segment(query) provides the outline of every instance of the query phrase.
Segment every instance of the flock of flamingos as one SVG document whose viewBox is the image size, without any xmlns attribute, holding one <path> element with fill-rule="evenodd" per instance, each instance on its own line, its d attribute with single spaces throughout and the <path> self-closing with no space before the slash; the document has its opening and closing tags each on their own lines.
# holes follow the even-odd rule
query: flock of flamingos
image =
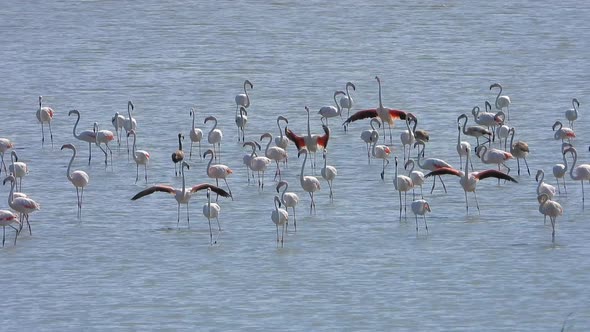
<svg viewBox="0 0 590 332">
<path fill-rule="evenodd" d="M 263 134 L 258 141 L 267 141 L 265 149 L 256 141 L 245 141 L 250 101 L 248 91 L 254 88 L 249 80 L 244 81 L 243 92 L 235 96 L 235 120 L 238 141 L 252 151 L 242 158 L 248 173 L 248 182 L 253 181 L 263 190 L 265 170 L 274 168 L 275 196 L 271 219 L 276 226 L 276 244 L 283 247 L 286 230 L 291 219 L 297 230 L 295 209 L 300 200 L 296 192 L 288 192 L 289 182 L 282 180 L 281 170 L 288 162 L 288 142 L 294 142 L 298 157 L 303 157 L 299 180 L 301 189 L 309 194 L 310 214 L 315 212 L 314 194 L 321 189 L 320 179 L 313 175 L 306 175 L 308 160 L 313 173 L 316 168 L 316 154 L 322 154 L 321 176 L 329 188 L 329 198 L 333 200 L 332 184 L 337 175 L 337 169 L 327 163 L 330 134 L 332 130 L 348 131 L 353 122 L 367 119 L 371 128 L 361 132 L 360 137 L 366 145 L 368 162 L 378 158 L 382 164 L 380 177 L 384 180 L 386 169 L 392 159 L 395 165 L 393 184 L 399 195 L 399 217 L 406 209 L 408 192 L 412 191 L 411 211 L 414 212 L 417 232 L 419 215 L 423 220 L 427 232 L 426 215 L 432 209 L 423 194 L 422 187 L 427 178 L 433 178 L 431 192 L 436 187 L 436 178 L 447 192 L 442 175 L 451 175 L 458 178 L 465 194 L 466 212 L 470 213 L 468 193 L 472 193 L 479 214 L 476 190 L 477 183 L 487 177 L 517 183 L 505 162 L 516 158 L 519 176 L 521 171 L 521 158 L 527 174 L 531 174 L 526 158 L 529 152 L 528 144 L 522 141 L 514 142 L 515 129 L 507 125 L 510 115 L 510 98 L 502 93 L 502 86 L 497 83 L 491 85 L 490 90 L 498 90 L 494 105 L 486 102 L 484 111 L 477 106 L 472 109 L 473 125 L 469 124 L 469 114 L 460 114 L 457 119 L 457 152 L 461 161 L 458 170 L 443 160 L 425 157 L 424 151 L 429 139 L 428 132 L 417 128 L 418 118 L 412 113 L 384 107 L 382 101 L 381 81 L 376 75 L 379 91 L 379 103 L 377 108 L 351 112 L 354 106 L 352 92 L 357 88 L 349 81 L 343 90 L 336 91 L 333 96 L 334 105 L 322 107 L 319 111 L 323 130 L 322 134 L 311 134 L 310 116 L 315 112 L 307 108 L 307 134 L 297 133 L 288 128 L 288 119 L 279 115 L 276 121 L 280 132 L 275 137 L 270 133 Z M 185 205 L 189 222 L 189 201 L 195 192 L 206 191 L 207 199 L 202 212 L 209 222 L 210 245 L 215 243 L 210 219 L 215 219 L 220 232 L 218 196 L 234 199 L 227 178 L 234 172 L 220 161 L 223 133 L 217 126 L 217 119 L 212 116 L 205 118 L 204 124 L 211 122 L 213 126 L 206 136 L 211 148 L 201 155 L 201 142 L 204 136 L 203 130 L 195 127 L 195 111 L 191 110 L 190 150 L 187 157 L 183 148 L 184 134 L 178 133 L 178 149 L 171 156 L 176 175 L 182 177 L 182 188 L 177 188 L 167 185 L 152 185 L 130 198 L 136 200 L 156 192 L 170 193 L 177 201 L 177 225 L 180 220 L 181 205 Z M 553 174 L 557 182 L 557 188 L 545 182 L 543 169 L 536 172 L 539 212 L 550 219 L 554 242 L 556 218 L 563 214 L 563 207 L 552 198 L 557 194 L 567 190 L 565 180 L 567 176 L 582 184 L 582 202 L 584 202 L 583 180 L 590 180 L 590 164 L 577 164 L 577 151 L 569 141 L 576 136 L 572 128 L 578 117 L 579 102 L 574 97 L 571 108 L 565 112 L 565 118 L 569 123 L 569 129 L 557 120 L 553 126 L 554 138 L 562 141 L 563 164 L 553 166 Z M 101 129 L 96 122 L 91 130 L 78 131 L 81 114 L 76 110 L 69 111 L 68 116 L 76 119 L 72 130 L 74 138 L 89 145 L 88 164 L 91 163 L 93 146 L 97 146 L 104 155 L 105 166 L 113 162 L 110 143 L 119 143 L 126 139 L 128 157 L 132 157 L 136 164 L 136 183 L 139 179 L 141 167 L 146 185 L 148 181 L 149 152 L 137 148 L 137 121 L 133 116 L 134 104 L 128 101 L 127 117 L 117 112 L 112 118 L 113 131 Z M 25 223 L 32 235 L 29 215 L 39 210 L 41 205 L 21 191 L 22 182 L 28 171 L 27 165 L 19 161 L 10 138 L 0 138 L 0 175 L 5 172 L 3 183 L 11 186 L 8 201 L 9 210 L 0 210 L 0 224 L 3 228 L 3 247 L 7 226 L 15 230 L 14 245 Z M 192 159 L 194 145 L 198 145 L 200 157 L 209 158 L 206 175 L 216 181 L 216 185 L 205 183 L 186 187 L 184 172 L 191 167 L 185 159 Z M 89 175 L 84 171 L 71 169 L 77 154 L 76 145 L 65 144 L 60 148 L 73 151 L 67 169 L 67 178 L 76 189 L 78 213 L 80 219 L 85 187 L 89 184 Z M 53 147 L 52 123 L 54 110 L 44 104 L 40 95 L 36 118 L 41 125 L 43 145 L 45 141 L 46 124 Z M 403 156 L 393 156 L 392 149 L 394 143 L 392 129 L 395 121 L 403 123 L 400 142 L 403 147 Z M 475 172 L 472 161 L 472 152 L 485 164 L 495 165 L 491 169 Z M 474 137 L 475 146 L 462 139 L 462 135 Z M 10 151 L 11 161 L 5 163 L 4 154 Z M 400 167 L 408 171 L 407 175 L 401 175 Z M 384 144 L 378 144 L 381 131 Z M 331 129 L 328 122 L 338 123 Z M 416 165 L 426 173 L 414 170 Z M 573 159 L 568 165 L 568 156 Z M 415 158 L 410 157 L 415 150 Z M 220 187 L 220 179 L 225 187 Z"/>
</svg>

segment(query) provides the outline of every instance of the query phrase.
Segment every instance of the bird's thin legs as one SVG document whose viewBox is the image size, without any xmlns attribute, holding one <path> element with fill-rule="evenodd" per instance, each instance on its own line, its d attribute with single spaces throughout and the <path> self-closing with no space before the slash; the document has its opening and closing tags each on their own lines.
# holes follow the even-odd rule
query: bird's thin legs
<svg viewBox="0 0 590 332">
<path fill-rule="evenodd" d="M 327 181 L 329 186 L 330 191 L 329 193 L 329 197 L 333 203 L 333 195 L 332 184 L 332 180 L 329 181 Z"/>
<path fill-rule="evenodd" d="M 144 164 L 144 168 L 145 178 L 146 184 L 148 181 L 147 166 L 147 164 Z"/>
<path fill-rule="evenodd" d="M 292 207 L 293 211 L 294 223 L 295 233 L 297 230 L 296 223 L 296 219 L 295 208 L 294 206 Z"/>
<path fill-rule="evenodd" d="M 91 148 L 91 144 L 90 142 L 88 143 L 89 147 L 89 156 L 88 163 L 90 166 L 92 154 L 91 153 L 92 149 Z"/>
<path fill-rule="evenodd" d="M 228 191 L 233 202 L 233 195 L 231 190 L 227 181 L 228 180 L 224 178 L 224 181 L 228 189 Z"/>
<path fill-rule="evenodd" d="M 477 198 L 477 194 L 475 190 L 474 193 L 474 195 L 476 203 L 477 211 L 478 209 L 478 214 L 480 214 L 480 210 Z"/>
<path fill-rule="evenodd" d="M 48 124 L 50 133 L 50 137 L 52 146 L 52 149 L 54 145 L 53 144 L 53 137 L 51 125 L 51 121 L 48 122 Z"/>
<path fill-rule="evenodd" d="M 214 244 L 213 243 L 212 236 L 212 230 L 211 226 L 210 217 L 208 217 L 209 228 L 210 232 L 210 245 Z"/>
<path fill-rule="evenodd" d="M 428 234 L 428 228 L 425 215 L 423 215 L 424 225 L 425 223 L 425 228 Z"/>
<path fill-rule="evenodd" d="M 190 216 L 189 209 L 189 205 L 188 201 L 186 205 L 187 219 L 187 227 L 190 228 Z"/>
<path fill-rule="evenodd" d="M 177 228 L 179 227 L 180 211 L 180 203 L 178 203 L 177 206 Z"/>
<path fill-rule="evenodd" d="M 135 183 L 137 183 L 139 174 L 139 164 L 136 164 L 136 178 Z"/>
<path fill-rule="evenodd" d="M 438 178 L 439 176 L 440 181 L 443 186 L 443 188 L 446 194 L 447 192 L 447 190 L 443 180 L 441 176 L 439 174 Z"/>
<path fill-rule="evenodd" d="M 401 222 L 402 216 L 402 204 L 401 191 L 398 190 L 399 198 L 399 216 Z"/>
</svg>

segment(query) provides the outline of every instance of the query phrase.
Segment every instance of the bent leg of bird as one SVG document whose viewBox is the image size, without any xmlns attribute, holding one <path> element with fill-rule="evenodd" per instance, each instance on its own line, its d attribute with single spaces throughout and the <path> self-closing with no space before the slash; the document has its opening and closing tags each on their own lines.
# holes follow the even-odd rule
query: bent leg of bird
<svg viewBox="0 0 590 332">
<path fill-rule="evenodd" d="M 526 166 L 528 175 L 530 176 L 530 171 L 527 160 L 526 161 L 526 157 L 523 158 Z"/>
<path fill-rule="evenodd" d="M 433 177 L 433 184 L 431 190 L 431 194 L 432 194 L 435 187 L 436 181 L 436 177 L 437 176 Z M 440 179 L 440 176 L 439 177 Z"/>
<path fill-rule="evenodd" d="M 111 165 L 112 167 L 113 165 L 113 154 L 112 150 L 108 144 L 106 144 L 106 148 L 108 149 L 110 155 Z"/>
<path fill-rule="evenodd" d="M 442 178 L 442 177 L 439 176 L 441 175 L 438 176 L 445 192 L 446 194 L 447 192 L 447 190 L 444 182 Z"/>
<path fill-rule="evenodd" d="M 106 150 L 102 148 L 101 144 L 96 144 L 101 150 L 104 154 L 105 155 L 105 159 L 104 164 L 105 162 L 105 168 L 108 164 L 108 157 L 107 152 Z"/>
<path fill-rule="evenodd" d="M 8 225 L 15 230 L 15 234 L 14 245 L 16 245 L 17 240 L 19 233 L 19 232 L 17 228 L 11 225 Z"/>
<path fill-rule="evenodd" d="M 32 233 L 31 226 L 29 221 L 29 217 L 28 212 L 26 215 L 25 213 L 27 225 L 29 230 L 30 235 L 32 235 Z"/>
<path fill-rule="evenodd" d="M 226 179 L 224 177 L 224 181 L 228 189 L 229 194 L 233 202 L 233 195 L 228 183 Z"/>
<path fill-rule="evenodd" d="M 472 171 L 473 173 L 474 169 L 473 164 L 471 158 L 470 161 Z M 468 171 L 466 170 L 465 170 L 466 172 Z"/>
<path fill-rule="evenodd" d="M 329 189 L 330 189 L 329 196 L 333 202 L 333 196 L 332 185 L 332 181 L 328 181 Z"/>
</svg>

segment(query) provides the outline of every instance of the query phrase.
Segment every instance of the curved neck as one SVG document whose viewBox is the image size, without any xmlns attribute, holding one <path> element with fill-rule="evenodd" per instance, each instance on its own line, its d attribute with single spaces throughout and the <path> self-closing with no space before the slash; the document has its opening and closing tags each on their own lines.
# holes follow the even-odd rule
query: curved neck
<svg viewBox="0 0 590 332">
<path fill-rule="evenodd" d="M 182 142 L 180 134 L 178 137 L 179 149 L 180 150 L 182 151 Z M 135 141 L 135 137 L 136 137 L 134 134 L 134 143 Z"/>
<path fill-rule="evenodd" d="M 246 97 L 246 105 L 245 103 L 244 107 L 247 108 L 250 106 L 250 101 L 249 96 L 247 92 L 246 85 L 247 87 L 247 82 L 245 82 L 243 88 L 244 88 L 244 92 Z"/>
<path fill-rule="evenodd" d="M 572 101 L 572 105 L 575 112 L 577 115 L 579 104 L 578 100 L 575 97 Z"/>
<path fill-rule="evenodd" d="M 373 140 L 372 145 L 372 150 L 371 152 L 373 157 L 375 157 L 375 151 L 378 140 L 379 140 L 377 135 L 372 135 L 372 137 L 375 136 L 377 137 Z M 376 132 L 375 130 L 374 132 Z"/>
<path fill-rule="evenodd" d="M 513 144 L 515 132 L 513 129 L 513 128 L 509 131 L 511 136 L 510 144 L 510 148 L 514 147 L 513 146 Z"/>
<path fill-rule="evenodd" d="M 12 182 L 11 180 L 11 189 L 8 198 L 8 204 L 11 208 L 13 205 L 13 197 L 15 185 L 16 180 L 14 178 Z"/>
<path fill-rule="evenodd" d="M 287 182 L 284 186 L 284 188 L 281 195 L 281 199 L 284 203 L 284 196 L 288 188 L 288 184 Z"/>
<path fill-rule="evenodd" d="M 308 153 L 305 153 L 304 161 L 303 161 L 300 174 L 300 182 L 303 183 L 304 171 L 308 155 Z"/>
<path fill-rule="evenodd" d="M 568 167 L 568 164 L 566 156 L 562 151 L 562 155 L 566 171 L 567 171 Z"/>
<path fill-rule="evenodd" d="M 466 116 L 465 116 L 461 118 L 463 121 L 462 129 L 463 133 L 463 134 L 467 135 L 466 128 L 467 120 L 468 120 Z"/>
<path fill-rule="evenodd" d="M 571 152 L 573 156 L 573 161 L 570 170 L 570 176 L 572 179 L 576 179 L 573 172 L 577 161 L 577 151 L 573 150 L 571 150 Z"/>
<path fill-rule="evenodd" d="M 502 92 L 502 87 L 500 86 L 498 86 L 499 90 L 498 95 L 496 97 L 495 103 L 495 107 L 498 109 L 500 109 L 498 102 Z"/>
<path fill-rule="evenodd" d="M 350 104 L 350 96 L 349 87 L 351 86 L 350 82 L 346 84 L 346 88 L 345 89 L 347 98 L 349 101 Z"/>
<path fill-rule="evenodd" d="M 415 164 L 413 160 L 411 158 L 408 163 L 409 165 L 410 163 L 411 167 L 409 170 L 409 174 L 410 173 L 414 171 Z"/>
<path fill-rule="evenodd" d="M 272 142 L 272 137 L 269 136 L 269 138 L 268 136 L 269 140 L 266 146 L 265 151 L 265 156 L 268 155 L 268 151 Z"/>
<path fill-rule="evenodd" d="M 537 194 L 541 193 L 540 192 L 540 188 L 544 180 L 544 171 L 542 170 L 541 169 L 539 173 L 540 175 L 540 179 L 537 180 L 538 183 L 537 188 Z"/>
<path fill-rule="evenodd" d="M 280 205 L 280 201 L 278 196 L 275 196 L 274 199 L 275 211 L 277 211 L 278 213 L 279 208 L 278 206 Z"/>
<path fill-rule="evenodd" d="M 136 135 L 137 134 L 133 133 L 133 138 L 132 153 L 133 157 L 136 161 L 137 158 L 136 153 Z"/>
<path fill-rule="evenodd" d="M 482 162 L 487 163 L 488 161 L 487 156 L 486 156 L 488 151 L 486 146 L 480 145 L 479 148 L 481 150 L 479 150 L 481 154 L 480 157 L 482 161 Z"/>
<path fill-rule="evenodd" d="M 73 127 L 73 136 L 77 138 L 80 136 L 76 134 L 76 129 L 78 124 L 80 120 L 80 114 L 78 113 L 76 113 L 77 117 L 77 119 Z"/>
<path fill-rule="evenodd" d="M 128 103 L 128 112 L 129 120 L 132 121 L 132 117 L 131 113 L 132 105 L 129 101 Z"/>
<path fill-rule="evenodd" d="M 377 123 L 378 120 L 377 119 L 373 119 L 370 121 L 370 125 L 373 131 L 374 131 L 376 130 L 374 126 L 374 123 Z"/>
<path fill-rule="evenodd" d="M 207 170 L 207 175 L 211 174 L 210 173 L 210 170 L 214 156 L 212 152 L 208 154 L 211 156 L 211 157 L 208 163 Z"/>
<path fill-rule="evenodd" d="M 480 108 L 477 106 L 475 106 L 472 110 L 472 115 L 476 118 L 478 118 L 478 116 L 480 112 Z"/>
<path fill-rule="evenodd" d="M 410 117 L 406 117 L 406 120 L 405 120 L 408 132 L 409 132 L 409 134 L 412 138 L 413 140 L 414 136 L 414 132 L 416 125 L 414 125 L 414 129 L 411 129 L 409 124 L 410 120 Z"/>
<path fill-rule="evenodd" d="M 279 131 L 280 139 L 283 140 L 283 134 L 282 129 L 280 125 L 280 120 L 282 119 L 278 118 L 277 119 L 277 125 L 279 129 Z"/>
<path fill-rule="evenodd" d="M 338 93 L 335 93 L 333 97 L 335 103 L 337 108 L 337 113 L 340 114 L 341 112 L 341 108 L 339 103 L 336 98 L 338 95 Z"/>
<path fill-rule="evenodd" d="M 422 147 L 418 150 L 417 163 L 420 168 L 424 168 L 422 163 L 420 162 L 422 161 L 421 157 L 424 151 L 425 147 L 425 145 L 424 144 L 420 144 L 420 147 Z"/>
<path fill-rule="evenodd" d="M 71 167 L 75 158 L 76 154 L 76 150 L 74 149 L 73 148 L 73 153 L 71 158 L 66 172 L 68 180 L 72 181 L 71 172 L 70 174 Z"/>
<path fill-rule="evenodd" d="M 214 121 L 213 127 L 211 128 L 210 132 L 212 132 L 216 129 L 217 125 L 217 119 L 213 119 L 212 121 Z"/>
</svg>

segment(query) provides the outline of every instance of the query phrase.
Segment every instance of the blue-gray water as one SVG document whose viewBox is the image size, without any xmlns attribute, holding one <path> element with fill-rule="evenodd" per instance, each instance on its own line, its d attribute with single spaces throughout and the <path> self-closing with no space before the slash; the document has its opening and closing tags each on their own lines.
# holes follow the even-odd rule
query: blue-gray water
<svg viewBox="0 0 590 332">
<path fill-rule="evenodd" d="M 312 132 L 321 133 L 317 109 L 332 102 L 332 94 L 350 80 L 356 84 L 354 111 L 378 106 L 376 75 L 382 77 L 384 105 L 414 112 L 431 135 L 426 154 L 459 165 L 455 149 L 457 116 L 495 97 L 488 85 L 499 81 L 512 100 L 510 125 L 517 127 L 517 138 L 529 142 L 531 173 L 544 168 L 547 181 L 555 184 L 550 167 L 562 159 L 551 128 L 577 96 L 581 103 L 575 143 L 582 162 L 587 162 L 590 53 L 589 4 L 577 1 L 544 2 L 532 1 L 412 1 L 393 4 L 341 2 L 233 1 L 51 2 L 29 1 L 6 4 L 0 12 L 0 136 L 12 139 L 22 160 L 31 168 L 22 189 L 41 204 L 42 210 L 32 215 L 33 236 L 23 233 L 14 247 L 8 238 L 0 256 L 3 307 L 0 324 L 1 330 L 240 330 L 371 330 L 558 331 L 570 313 L 565 326 L 568 331 L 585 331 L 590 325 L 589 227 L 581 202 L 581 185 L 568 179 L 568 194 L 556 197 L 566 212 L 558 220 L 556 242 L 551 244 L 551 230 L 538 211 L 534 176 L 517 176 L 519 184 L 498 184 L 494 179 L 483 180 L 478 187 L 481 216 L 473 209 L 466 217 L 463 192 L 456 178 L 446 177 L 448 195 L 439 188 L 430 196 L 429 233 L 416 234 L 412 212 L 402 223 L 398 218 L 398 198 L 392 184 L 393 162 L 387 170 L 385 183 L 379 179 L 380 162 L 368 164 L 359 133 L 368 127 L 368 120 L 352 124 L 348 135 L 333 123 L 328 162 L 338 168 L 334 203 L 329 202 L 326 182 L 317 196 L 317 215 L 309 216 L 309 198 L 298 185 L 300 165 L 294 145 L 289 145 L 289 168 L 284 175 L 300 198 L 297 233 L 288 233 L 284 249 L 276 248 L 274 226 L 270 220 L 274 192 L 271 171 L 263 193 L 247 183 L 241 156 L 246 152 L 236 140 L 234 95 L 241 92 L 244 79 L 253 81 L 246 139 L 257 139 L 265 130 L 277 135 L 276 116 L 288 116 L 292 131 L 305 133 L 305 104 L 313 110 Z M 79 129 L 89 129 L 95 121 L 111 131 L 110 118 L 117 111 L 125 114 L 127 99 L 135 102 L 139 148 L 150 151 L 149 183 L 182 184 L 174 174 L 170 154 L 177 148 L 177 132 L 185 133 L 188 146 L 189 108 L 197 107 L 199 128 L 207 115 L 216 115 L 224 132 L 221 160 L 235 170 L 229 181 L 236 200 L 220 200 L 223 231 L 216 246 L 209 246 L 207 221 L 201 214 L 204 192 L 192 197 L 190 230 L 182 208 L 180 229 L 176 229 L 176 201 L 161 192 L 134 202 L 129 199 L 146 185 L 134 182 L 135 164 L 127 162 L 126 149 L 115 150 L 113 167 L 104 168 L 100 151 L 94 147 L 92 166 L 87 166 L 87 146 L 72 138 L 73 119 L 66 114 L 75 107 L 83 114 Z M 75 191 L 64 175 L 71 153 L 58 150 L 63 143 L 76 143 L 80 155 L 73 167 L 90 173 L 81 223 L 76 218 Z M 38 95 L 57 112 L 52 123 L 56 147 L 41 147 L 41 129 L 35 118 Z M 186 178 L 190 185 L 207 181 L 204 162 L 194 156 Z M 399 122 L 394 130 L 394 155 L 400 155 Z M 10 188 L 0 187 L 3 209 Z M 490 168 L 475 160 L 476 169 Z M 516 176 L 516 161 L 509 162 Z"/>
</svg>

